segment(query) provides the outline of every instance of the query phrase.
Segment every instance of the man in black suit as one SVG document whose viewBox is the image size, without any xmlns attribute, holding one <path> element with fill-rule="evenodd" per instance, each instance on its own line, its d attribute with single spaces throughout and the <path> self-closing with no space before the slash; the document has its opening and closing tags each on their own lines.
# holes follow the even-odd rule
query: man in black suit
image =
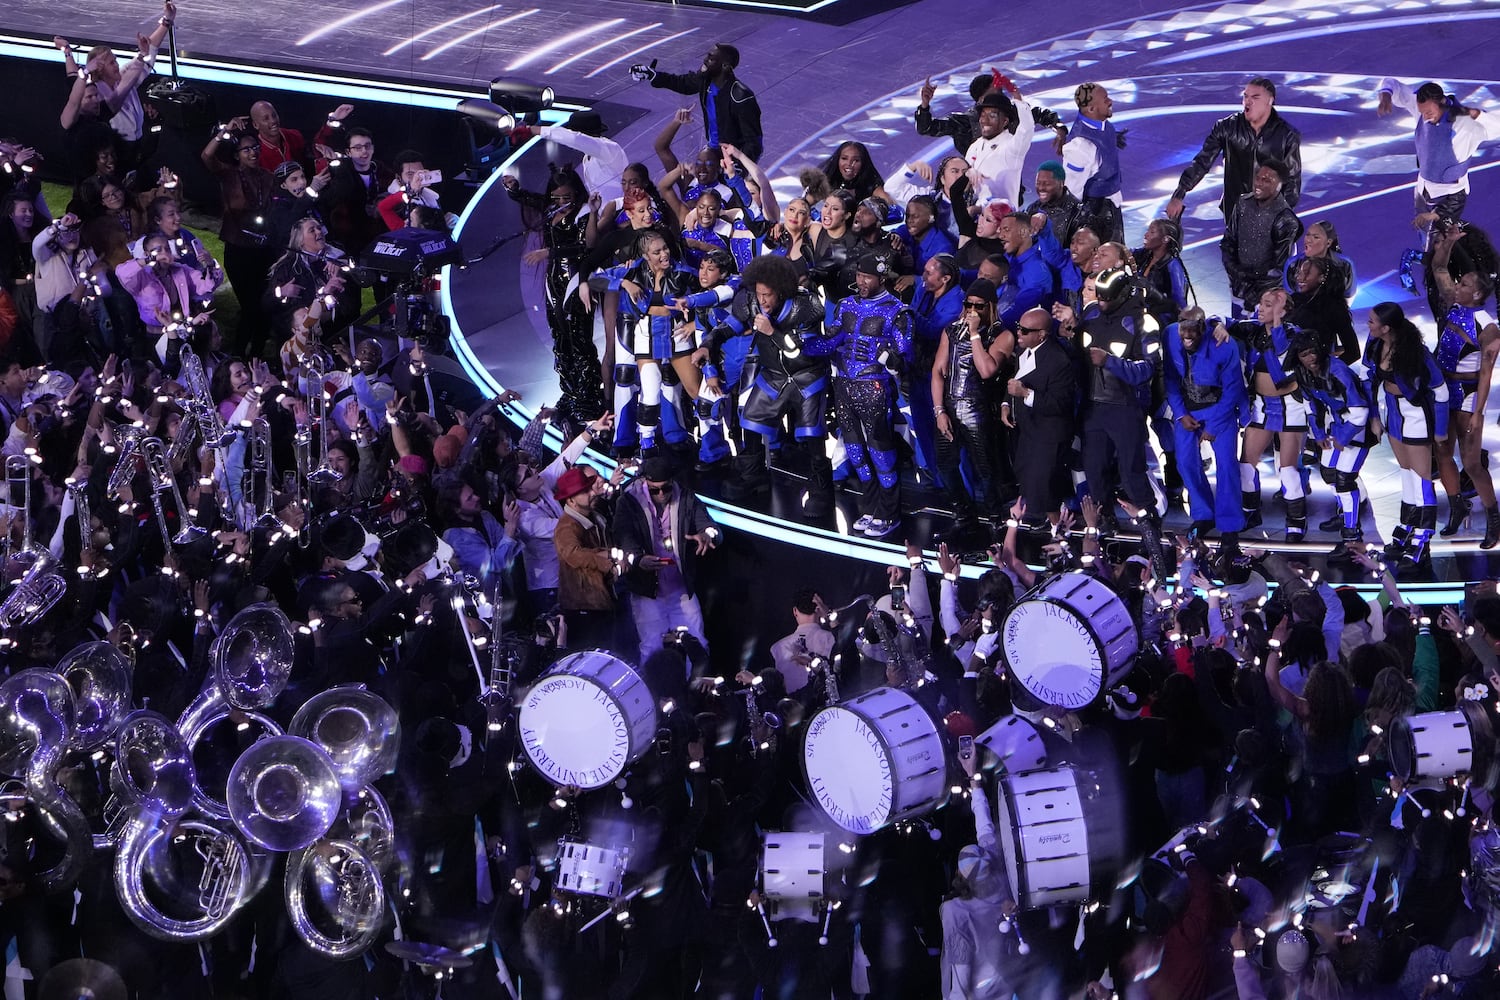
<svg viewBox="0 0 1500 1000">
<path fill-rule="evenodd" d="M 1022 315 L 1016 329 L 1019 369 L 1006 388 L 1010 398 L 1002 406 L 1002 422 L 1017 429 L 1015 471 L 1028 512 L 1034 517 L 1044 514 L 1056 522 L 1063 497 L 1064 451 L 1073 436 L 1076 411 L 1077 375 L 1073 360 L 1061 343 L 1049 335 L 1052 318 L 1045 309 L 1033 308 Z"/>
</svg>

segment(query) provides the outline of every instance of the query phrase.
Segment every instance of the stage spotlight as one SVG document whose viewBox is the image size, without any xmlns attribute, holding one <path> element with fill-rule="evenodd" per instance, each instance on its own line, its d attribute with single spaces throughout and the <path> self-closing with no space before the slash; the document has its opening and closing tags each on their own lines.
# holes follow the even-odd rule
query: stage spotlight
<svg viewBox="0 0 1500 1000">
<path fill-rule="evenodd" d="M 498 78 L 490 82 L 490 100 L 509 108 L 519 114 L 524 114 L 543 111 L 551 107 L 555 98 L 554 90 L 549 86 L 539 87 L 529 84 Z"/>
<path fill-rule="evenodd" d="M 515 117 L 503 107 L 489 101 L 470 97 L 459 102 L 456 110 L 468 119 L 492 129 L 507 136 L 515 126 Z"/>
</svg>

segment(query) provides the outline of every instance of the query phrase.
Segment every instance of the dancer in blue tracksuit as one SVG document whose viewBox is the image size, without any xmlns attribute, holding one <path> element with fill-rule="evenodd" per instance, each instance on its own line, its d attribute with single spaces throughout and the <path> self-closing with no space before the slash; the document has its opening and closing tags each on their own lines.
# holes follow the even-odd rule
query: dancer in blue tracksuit
<svg viewBox="0 0 1500 1000">
<path fill-rule="evenodd" d="M 1359 515 L 1363 499 L 1358 476 L 1376 439 L 1370 426 L 1374 413 L 1370 383 L 1332 353 L 1331 345 L 1314 331 L 1304 331 L 1292 345 L 1298 361 L 1297 379 L 1312 405 L 1309 427 L 1312 436 L 1322 447 L 1333 449 L 1332 457 L 1322 463 L 1325 477 L 1331 479 L 1340 507 L 1333 516 L 1319 525 L 1321 530 L 1341 530 L 1340 556 L 1347 552 L 1349 544 L 1364 539 Z"/>
<path fill-rule="evenodd" d="M 1240 429 L 1250 422 L 1250 407 L 1239 344 L 1231 338 L 1221 342 L 1204 334 L 1219 322 L 1208 322 L 1201 308 L 1194 306 L 1184 309 L 1178 322 L 1168 327 L 1164 340 L 1164 371 L 1165 393 L 1171 416 L 1176 453 L 1183 458 L 1177 465 L 1188 494 L 1193 534 L 1201 536 L 1216 525 L 1228 545 L 1244 526 L 1245 519 L 1240 496 L 1239 445 Z M 1199 457 L 1202 443 L 1209 443 L 1214 454 L 1216 481 L 1211 487 Z"/>
<path fill-rule="evenodd" d="M 806 353 L 815 356 L 835 355 L 839 372 L 834 382 L 836 415 L 848 458 L 861 483 L 860 517 L 851 530 L 876 538 L 892 534 L 900 524 L 900 474 L 892 416 L 897 380 L 890 369 L 912 360 L 912 323 L 910 311 L 885 287 L 890 265 L 879 255 L 867 254 L 857 262 L 856 295 L 841 300 L 832 315 L 827 333 L 804 338 Z"/>
<path fill-rule="evenodd" d="M 1228 331 L 1245 345 L 1252 418 L 1244 432 L 1240 463 L 1241 491 L 1247 529 L 1261 524 L 1261 497 L 1258 461 L 1275 440 L 1279 477 L 1287 507 L 1287 541 L 1301 541 L 1306 531 L 1306 488 L 1299 465 L 1308 427 L 1308 403 L 1294 375 L 1295 358 L 1291 356 L 1291 344 L 1297 329 L 1284 321 L 1288 296 L 1278 285 L 1262 292 L 1256 318 L 1235 323 Z"/>
</svg>

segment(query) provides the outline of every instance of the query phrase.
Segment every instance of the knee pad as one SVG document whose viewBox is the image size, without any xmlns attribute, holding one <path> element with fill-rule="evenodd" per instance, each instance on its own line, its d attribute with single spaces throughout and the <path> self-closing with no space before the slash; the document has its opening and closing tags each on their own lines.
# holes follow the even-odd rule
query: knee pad
<svg viewBox="0 0 1500 1000">
<path fill-rule="evenodd" d="M 660 402 L 662 391 L 662 380 L 660 366 L 653 364 L 637 365 L 642 402 L 655 404 Z"/>
<path fill-rule="evenodd" d="M 661 408 L 659 404 L 643 404 L 638 407 L 637 414 L 637 424 L 642 430 L 653 429 L 659 425 L 661 416 Z"/>
<path fill-rule="evenodd" d="M 1301 499 L 1306 496 L 1300 468 L 1293 466 L 1288 466 L 1279 468 L 1279 478 L 1287 500 Z"/>
<path fill-rule="evenodd" d="M 711 396 L 706 392 L 699 396 L 695 403 L 696 414 L 699 419 L 706 422 L 714 422 L 723 420 L 723 405 L 726 398 L 721 395 L 715 395 Z"/>
<path fill-rule="evenodd" d="M 1359 473 L 1340 471 L 1336 471 L 1333 485 L 1336 491 L 1342 493 L 1351 493 L 1358 489 Z"/>
<path fill-rule="evenodd" d="M 666 386 L 677 386 L 681 384 L 681 379 L 676 370 L 669 362 L 664 362 L 658 366 L 662 384 Z"/>
<path fill-rule="evenodd" d="M 614 369 L 614 381 L 617 386 L 633 386 L 638 384 L 638 368 L 633 364 L 617 364 Z"/>
</svg>

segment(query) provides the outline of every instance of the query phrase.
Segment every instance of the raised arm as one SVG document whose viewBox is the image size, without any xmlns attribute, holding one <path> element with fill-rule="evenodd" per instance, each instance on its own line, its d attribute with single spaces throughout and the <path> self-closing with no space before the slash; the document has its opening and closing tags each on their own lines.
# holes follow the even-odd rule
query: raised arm
<svg viewBox="0 0 1500 1000">
<path fill-rule="evenodd" d="M 677 168 L 680 162 L 672 149 L 672 144 L 680 128 L 692 120 L 692 112 L 690 108 L 679 109 L 655 139 L 654 148 L 664 170 L 669 174 Z"/>
<path fill-rule="evenodd" d="M 721 150 L 726 158 L 737 162 L 743 167 L 758 188 L 762 214 L 765 222 L 769 225 L 774 225 L 779 219 L 779 206 L 769 178 L 762 167 L 742 150 L 732 144 L 721 143 Z"/>
</svg>

